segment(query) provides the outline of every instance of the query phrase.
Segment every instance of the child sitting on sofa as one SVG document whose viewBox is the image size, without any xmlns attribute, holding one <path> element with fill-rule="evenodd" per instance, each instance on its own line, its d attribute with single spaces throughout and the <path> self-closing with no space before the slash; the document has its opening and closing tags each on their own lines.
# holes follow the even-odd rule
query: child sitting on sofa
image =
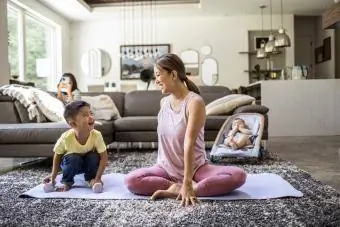
<svg viewBox="0 0 340 227">
<path fill-rule="evenodd" d="M 78 88 L 76 79 L 74 75 L 70 73 L 64 73 L 61 78 L 58 84 L 57 98 L 65 104 L 67 104 L 73 101 L 77 100 L 81 100 L 81 94 Z"/>
<path fill-rule="evenodd" d="M 74 179 L 75 175 L 83 173 L 85 180 L 95 193 L 102 193 L 103 185 L 101 178 L 107 164 L 108 158 L 106 146 L 101 133 L 94 128 L 94 123 L 95 121 L 90 110 L 90 106 L 87 102 L 79 100 L 80 101 L 73 101 L 65 106 L 64 117 L 65 119 L 72 128 L 62 134 L 54 146 L 54 154 L 52 172 L 52 174 L 43 179 L 45 192 L 50 192 L 55 190 L 60 191 L 68 191 L 74 183 Z M 60 165 L 63 172 L 61 182 L 64 185 L 55 189 L 55 181 L 58 171 Z"/>
<path fill-rule="evenodd" d="M 254 138 L 251 131 L 248 127 L 243 119 L 239 118 L 235 118 L 232 124 L 232 128 L 226 136 L 224 140 L 224 144 L 231 147 L 234 150 L 243 148 L 244 147 L 253 144 L 254 140 Z"/>
</svg>

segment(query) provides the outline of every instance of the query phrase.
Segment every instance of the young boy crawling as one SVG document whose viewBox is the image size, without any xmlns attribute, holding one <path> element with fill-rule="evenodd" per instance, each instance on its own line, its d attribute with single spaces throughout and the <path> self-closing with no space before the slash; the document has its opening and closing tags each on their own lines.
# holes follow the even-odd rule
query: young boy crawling
<svg viewBox="0 0 340 227">
<path fill-rule="evenodd" d="M 235 118 L 232 124 L 232 128 L 226 136 L 225 141 L 224 139 L 224 144 L 231 147 L 233 150 L 239 149 L 252 144 L 253 142 L 254 137 L 252 136 L 252 132 L 248 128 L 244 120 L 240 118 Z"/>
<path fill-rule="evenodd" d="M 85 180 L 95 193 L 100 193 L 103 189 L 103 185 L 101 178 L 108 161 L 108 157 L 104 140 L 100 132 L 94 129 L 94 119 L 90 109 L 90 104 L 80 100 L 78 101 L 73 101 L 65 106 L 64 117 L 67 122 L 72 128 L 62 134 L 54 146 L 54 154 L 52 172 L 52 174 L 43 179 L 45 192 L 58 191 L 68 191 L 74 183 L 74 179 L 75 175 L 83 173 Z M 62 176 L 61 183 L 64 185 L 55 189 L 55 180 L 58 173 L 59 165 L 62 170 Z"/>
</svg>

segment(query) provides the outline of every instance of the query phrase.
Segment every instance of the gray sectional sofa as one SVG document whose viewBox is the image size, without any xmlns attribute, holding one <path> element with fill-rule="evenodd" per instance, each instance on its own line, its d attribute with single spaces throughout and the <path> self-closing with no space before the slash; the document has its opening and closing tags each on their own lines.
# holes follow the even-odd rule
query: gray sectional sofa
<svg viewBox="0 0 340 227">
<path fill-rule="evenodd" d="M 54 144 L 61 134 L 70 127 L 65 123 L 59 123 L 51 122 L 37 123 L 30 121 L 25 107 L 16 100 L 0 94 L 0 157 L 49 157 L 53 155 L 52 149 Z M 100 121 L 94 127 L 102 132 L 105 141 L 108 145 L 114 142 L 157 142 L 157 116 L 160 106 L 161 92 L 157 90 L 152 90 L 148 91 L 134 91 L 126 93 L 120 92 L 104 92 L 110 96 L 114 102 L 122 117 L 113 121 Z M 208 116 L 205 127 L 205 141 L 214 141 L 217 134 L 224 121 L 233 113 L 228 115 L 218 116 Z M 200 88 L 202 97 L 207 104 L 214 100 L 232 93 L 228 88 L 221 86 L 202 86 Z M 250 105 L 237 108 L 233 112 L 259 112 L 263 114 L 267 117 L 265 107 Z M 265 133 L 264 131 L 263 140 L 268 140 L 268 120 L 266 120 Z M 83 93 L 83 95 L 90 96 L 98 95 L 103 93 Z"/>
</svg>

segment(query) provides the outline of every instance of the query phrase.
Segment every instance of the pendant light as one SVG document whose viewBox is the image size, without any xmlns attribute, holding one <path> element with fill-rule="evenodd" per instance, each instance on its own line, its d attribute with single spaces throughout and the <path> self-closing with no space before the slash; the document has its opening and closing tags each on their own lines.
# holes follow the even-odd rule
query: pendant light
<svg viewBox="0 0 340 227">
<path fill-rule="evenodd" d="M 287 35 L 283 26 L 283 0 L 281 0 L 281 25 L 278 32 L 279 33 L 275 38 L 275 46 L 278 47 L 289 47 L 291 46 L 291 42 L 289 36 Z"/>
<path fill-rule="evenodd" d="M 265 51 L 265 41 L 263 40 L 262 39 L 260 47 L 257 51 L 257 57 L 258 59 L 262 59 L 267 57 L 267 53 Z M 266 8 L 265 4 L 260 6 L 261 12 L 261 31 L 263 35 L 263 12 L 264 8 Z"/>
<path fill-rule="evenodd" d="M 275 38 L 273 34 L 272 33 L 272 0 L 270 0 L 270 32 L 269 39 L 265 46 L 265 52 L 268 53 L 276 52 L 275 42 L 274 40 Z"/>
</svg>

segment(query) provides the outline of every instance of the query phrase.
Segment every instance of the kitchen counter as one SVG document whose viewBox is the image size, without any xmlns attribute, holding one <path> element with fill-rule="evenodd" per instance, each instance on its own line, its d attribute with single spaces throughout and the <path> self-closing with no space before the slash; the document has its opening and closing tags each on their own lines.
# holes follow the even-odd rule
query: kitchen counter
<svg viewBox="0 0 340 227">
<path fill-rule="evenodd" d="M 259 91 L 261 99 L 261 103 L 270 109 L 268 114 L 269 118 L 269 136 L 304 136 L 327 135 L 340 135 L 340 79 L 318 79 L 316 80 L 288 80 L 260 81 L 250 85 L 247 87 L 259 87 Z"/>
</svg>

